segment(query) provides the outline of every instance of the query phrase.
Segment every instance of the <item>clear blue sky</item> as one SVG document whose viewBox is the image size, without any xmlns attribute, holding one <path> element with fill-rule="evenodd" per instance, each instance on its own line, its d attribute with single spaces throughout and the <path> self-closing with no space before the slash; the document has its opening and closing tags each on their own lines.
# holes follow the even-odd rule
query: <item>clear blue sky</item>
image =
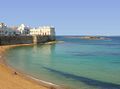
<svg viewBox="0 0 120 89">
<path fill-rule="evenodd" d="M 13 25 L 18 25 L 22 23 L 29 25 L 33 27 L 37 27 L 40 25 L 51 25 L 55 26 L 57 35 L 120 35 L 120 0 L 0 0 L 0 22 L 4 22 L 10 26 Z"/>
</svg>

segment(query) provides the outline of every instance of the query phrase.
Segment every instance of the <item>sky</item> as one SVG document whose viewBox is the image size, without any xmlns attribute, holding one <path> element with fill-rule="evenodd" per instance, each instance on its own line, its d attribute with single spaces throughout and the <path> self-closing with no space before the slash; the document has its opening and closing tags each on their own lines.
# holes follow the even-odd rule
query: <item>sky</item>
<svg viewBox="0 0 120 89">
<path fill-rule="evenodd" d="M 0 22 L 4 22 L 5 23 L 9 26 L 17 26 L 23 23 L 23 24 L 27 25 L 31 27 L 37 27 L 46 25 L 49 26 L 54 26 L 56 30 L 56 34 L 59 35 L 102 35 L 111 36 L 109 35 L 116 36 L 120 36 L 120 0 L 0 0 Z"/>
</svg>

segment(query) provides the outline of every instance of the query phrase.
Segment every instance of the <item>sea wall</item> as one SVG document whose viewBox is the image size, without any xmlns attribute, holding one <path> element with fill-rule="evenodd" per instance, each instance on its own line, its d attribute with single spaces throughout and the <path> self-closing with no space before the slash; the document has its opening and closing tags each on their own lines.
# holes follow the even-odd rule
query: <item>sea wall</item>
<svg viewBox="0 0 120 89">
<path fill-rule="evenodd" d="M 56 40 L 55 39 L 55 37 L 53 36 L 36 36 L 37 42 L 38 43 L 42 43 L 52 41 Z"/>
<path fill-rule="evenodd" d="M 30 44 L 35 43 L 35 44 L 48 42 L 51 41 L 55 40 L 55 37 L 49 36 L 41 36 L 37 35 L 39 36 L 0 36 L 0 45 L 8 45 L 21 44 Z"/>
</svg>

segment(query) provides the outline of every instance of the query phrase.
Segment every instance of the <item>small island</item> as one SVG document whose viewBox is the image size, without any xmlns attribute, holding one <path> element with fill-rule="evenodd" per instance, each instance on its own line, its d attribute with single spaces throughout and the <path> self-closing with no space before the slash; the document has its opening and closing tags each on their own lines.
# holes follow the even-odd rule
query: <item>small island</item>
<svg viewBox="0 0 120 89">
<path fill-rule="evenodd" d="M 71 38 L 75 39 L 73 38 L 78 39 L 91 40 L 103 40 L 110 39 L 102 36 L 69 36 L 64 38 Z"/>
<path fill-rule="evenodd" d="M 107 39 L 107 38 L 99 36 L 84 36 L 80 37 L 80 39 L 93 40 L 103 40 Z"/>
</svg>

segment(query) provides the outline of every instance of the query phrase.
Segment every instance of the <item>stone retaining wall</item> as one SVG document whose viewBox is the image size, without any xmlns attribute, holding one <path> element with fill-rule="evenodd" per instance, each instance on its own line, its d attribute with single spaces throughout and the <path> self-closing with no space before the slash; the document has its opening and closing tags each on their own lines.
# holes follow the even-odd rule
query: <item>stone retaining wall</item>
<svg viewBox="0 0 120 89">
<path fill-rule="evenodd" d="M 38 43 L 42 43 L 51 41 L 55 40 L 55 37 L 47 36 L 0 36 L 0 45 L 7 45 L 20 44 L 29 44 L 33 43 L 37 44 Z"/>
</svg>

